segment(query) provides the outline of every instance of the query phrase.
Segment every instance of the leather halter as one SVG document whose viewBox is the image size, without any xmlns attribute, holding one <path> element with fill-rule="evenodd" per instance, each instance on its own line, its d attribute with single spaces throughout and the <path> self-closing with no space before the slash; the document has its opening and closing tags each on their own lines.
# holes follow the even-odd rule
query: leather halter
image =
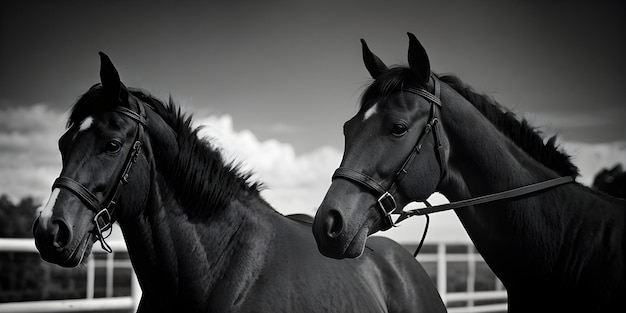
<svg viewBox="0 0 626 313">
<path fill-rule="evenodd" d="M 143 103 L 135 100 L 132 96 L 129 95 L 129 103 L 135 103 L 138 110 L 137 112 L 122 106 L 115 107 L 113 111 L 131 119 L 136 122 L 138 126 L 136 130 L 132 146 L 127 155 L 125 162 L 119 175 L 116 184 L 111 190 L 108 196 L 101 200 L 90 190 L 78 182 L 68 177 L 60 176 L 53 183 L 52 188 L 63 188 L 70 191 L 77 197 L 92 211 L 96 213 L 93 220 L 95 230 L 94 234 L 101 244 L 102 249 L 111 254 L 112 250 L 105 240 L 111 233 L 114 220 L 113 215 L 120 196 L 122 187 L 128 183 L 130 172 L 138 157 L 141 151 L 142 145 L 141 139 L 143 138 L 144 130 L 147 126 L 147 122 L 146 115 Z M 108 230 L 109 231 L 105 236 L 104 233 Z"/>
<path fill-rule="evenodd" d="M 434 94 L 422 88 L 403 88 L 403 90 L 420 96 L 431 102 L 431 110 L 429 119 L 413 149 L 392 181 L 390 186 L 386 188 L 372 177 L 350 168 L 340 167 L 334 172 L 332 179 L 345 179 L 365 187 L 378 196 L 377 207 L 382 216 L 381 230 L 387 230 L 408 217 L 422 215 L 470 206 L 519 197 L 552 188 L 575 181 L 572 176 L 559 177 L 536 183 L 504 191 L 436 206 L 432 206 L 425 201 L 427 208 L 404 211 L 398 207 L 393 195 L 397 188 L 396 183 L 407 173 L 407 169 L 422 147 L 423 142 L 428 134 L 432 132 L 436 146 L 435 152 L 440 168 L 440 183 L 447 174 L 447 165 L 443 159 L 443 148 L 440 136 L 437 131 L 439 123 L 439 109 L 442 105 L 440 98 L 440 87 L 438 79 L 432 75 L 434 82 Z M 391 214 L 400 214 L 397 220 L 393 221 Z"/>
<path fill-rule="evenodd" d="M 395 225 L 391 216 L 392 213 L 398 214 L 402 213 L 402 208 L 398 209 L 397 204 L 393 195 L 397 188 L 397 182 L 403 178 L 415 157 L 420 153 L 424 142 L 427 136 L 432 133 L 435 141 L 436 149 L 436 155 L 440 168 L 440 179 L 444 178 L 447 172 L 446 164 L 443 159 L 443 146 L 441 142 L 441 138 L 438 133 L 439 117 L 439 110 L 441 106 L 440 93 L 440 82 L 433 76 L 434 86 L 434 94 L 421 87 L 404 87 L 402 90 L 422 97 L 429 101 L 431 107 L 429 119 L 421 133 L 416 143 L 411 152 L 395 175 L 389 187 L 384 187 L 382 183 L 377 182 L 374 178 L 355 170 L 344 167 L 339 167 L 333 174 L 332 179 L 345 179 L 358 184 L 368 189 L 378 196 L 377 202 L 379 211 L 383 217 L 382 222 L 381 230 L 386 230 Z"/>
</svg>

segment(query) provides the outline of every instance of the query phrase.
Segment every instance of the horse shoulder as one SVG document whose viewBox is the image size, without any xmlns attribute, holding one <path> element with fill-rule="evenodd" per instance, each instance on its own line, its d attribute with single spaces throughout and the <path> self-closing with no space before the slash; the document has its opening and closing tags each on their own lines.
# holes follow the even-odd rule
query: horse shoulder
<svg viewBox="0 0 626 313">
<path fill-rule="evenodd" d="M 382 298 L 384 293 L 376 288 L 372 291 L 360 276 L 361 272 L 355 270 L 355 264 L 363 261 L 357 260 L 336 260 L 325 257 L 318 252 L 311 230 L 310 224 L 285 219 L 285 223 L 281 222 L 273 226 L 276 232 L 273 242 L 268 247 L 268 258 L 258 278 L 247 292 L 244 303 L 240 306 L 242 312 L 284 311 L 293 312 L 326 312 L 331 311 L 342 312 L 346 311 L 363 312 L 383 312 L 385 303 L 376 298 Z"/>
<path fill-rule="evenodd" d="M 445 306 L 432 280 L 418 261 L 413 257 L 409 251 L 395 241 L 385 237 L 372 236 L 368 238 L 364 254 L 361 258 L 365 257 L 370 259 L 376 263 L 376 268 L 379 270 L 389 295 L 388 303 L 393 306 L 401 304 L 406 306 L 402 308 L 396 308 L 400 311 L 409 308 L 415 312 L 446 312 Z"/>
</svg>

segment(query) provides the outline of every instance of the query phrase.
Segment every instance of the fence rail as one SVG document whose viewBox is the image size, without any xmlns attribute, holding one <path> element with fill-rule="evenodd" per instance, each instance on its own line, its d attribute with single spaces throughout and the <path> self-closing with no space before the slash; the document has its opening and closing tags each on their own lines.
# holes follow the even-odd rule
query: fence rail
<svg viewBox="0 0 626 313">
<path fill-rule="evenodd" d="M 132 312 L 136 311 L 141 295 L 140 287 L 129 260 L 116 260 L 113 254 L 117 252 L 126 252 L 126 247 L 124 241 L 111 241 L 109 243 L 115 252 L 106 256 L 105 260 L 96 260 L 92 255 L 105 253 L 98 245 L 94 245 L 93 252 L 87 263 L 87 290 L 84 299 L 52 300 L 0 303 L 0 313 L 37 312 L 66 312 L 111 311 L 121 311 Z M 442 242 L 436 244 L 436 251 L 420 253 L 417 258 L 422 264 L 430 262 L 436 264 L 436 285 L 444 302 L 448 307 L 448 312 L 454 313 L 471 312 L 505 312 L 507 308 L 507 294 L 499 282 L 495 284 L 497 289 L 488 291 L 475 291 L 477 262 L 483 262 L 482 257 L 477 253 L 472 245 L 467 243 L 456 243 Z M 466 291 L 462 292 L 448 292 L 448 266 L 449 262 L 461 262 L 467 264 Z M 132 271 L 131 280 L 131 296 L 119 297 L 113 297 L 113 268 L 128 268 Z M 0 253 L 12 252 L 25 253 L 37 253 L 33 239 L 14 239 L 0 238 Z M 94 298 L 95 268 L 105 268 L 106 274 L 106 298 Z M 452 253 L 448 251 L 448 246 L 466 246 L 465 251 Z"/>
</svg>

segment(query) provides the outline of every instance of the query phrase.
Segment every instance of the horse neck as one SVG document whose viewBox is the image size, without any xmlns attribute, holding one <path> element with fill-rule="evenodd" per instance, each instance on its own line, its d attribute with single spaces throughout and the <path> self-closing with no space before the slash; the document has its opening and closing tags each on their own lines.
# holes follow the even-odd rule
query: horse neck
<svg viewBox="0 0 626 313">
<path fill-rule="evenodd" d="M 247 285 L 255 280 L 264 259 L 272 235 L 267 216 L 271 210 L 258 209 L 262 206 L 270 207 L 257 194 L 249 195 L 242 191 L 242 197 L 231 202 L 228 206 L 216 211 L 208 218 L 192 217 L 187 213 L 185 207 L 177 199 L 175 187 L 169 185 L 170 180 L 158 167 L 169 166 L 173 164 L 153 164 L 151 169 L 149 194 L 147 202 L 141 213 L 120 223 L 127 245 L 129 253 L 144 295 L 144 302 L 160 305 L 155 310 L 187 308 L 191 310 L 205 310 L 212 306 L 219 308 L 236 302 L 236 296 L 245 291 Z M 147 147 L 147 153 L 151 155 L 151 148 Z M 208 210 L 213 203 L 206 203 Z"/>
<path fill-rule="evenodd" d="M 465 99 L 459 95 L 450 99 L 442 99 L 451 105 L 444 106 L 442 113 L 443 123 L 450 147 L 448 179 L 440 186 L 440 191 L 452 202 L 507 190 L 557 177 L 556 173 L 534 159 L 503 134 Z M 525 275 L 531 268 L 544 269 L 549 268 L 554 261 L 556 249 L 563 237 L 563 223 L 558 220 L 567 204 L 561 200 L 571 198 L 561 193 L 579 186 L 568 185 L 515 201 L 503 201 L 472 207 L 457 209 L 456 213 L 480 252 L 505 284 L 509 275 Z"/>
<path fill-rule="evenodd" d="M 448 179 L 443 185 L 441 191 L 451 199 L 457 200 L 505 190 L 548 179 L 558 177 L 557 173 L 536 160 L 500 131 L 490 122 L 470 103 L 461 96 L 454 92 L 451 99 L 443 99 L 444 103 L 451 103 L 443 106 L 442 112 L 443 126 L 449 141 L 450 149 L 448 164 L 450 171 Z"/>
<path fill-rule="evenodd" d="M 271 241 L 272 228 L 268 226 L 267 219 L 251 210 L 243 202 L 235 202 L 209 220 L 200 221 L 189 218 L 179 204 L 172 199 L 163 202 L 162 195 L 169 191 L 153 191 L 147 206 L 137 218 L 128 223 L 121 224 L 130 256 L 145 297 L 165 307 L 187 307 L 191 305 L 197 308 L 206 308 L 212 305 L 218 307 L 223 303 L 234 303 L 236 299 L 227 297 L 245 292 L 246 286 L 255 280 L 264 262 L 265 254 Z M 229 290 L 225 294 L 217 291 Z M 214 294 L 221 294 L 218 299 Z"/>
</svg>

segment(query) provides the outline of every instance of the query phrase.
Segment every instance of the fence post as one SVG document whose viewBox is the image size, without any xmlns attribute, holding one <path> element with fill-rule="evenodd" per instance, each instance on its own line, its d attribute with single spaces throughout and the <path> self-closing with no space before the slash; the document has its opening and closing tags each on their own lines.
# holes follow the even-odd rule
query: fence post
<svg viewBox="0 0 626 313">
<path fill-rule="evenodd" d="M 130 272 L 132 273 L 131 278 L 131 289 L 132 305 L 131 312 L 137 312 L 142 295 L 142 291 L 135 271 L 133 270 Z"/>
<path fill-rule="evenodd" d="M 474 302 L 473 295 L 475 290 L 476 272 L 476 259 L 474 251 L 473 245 L 469 244 L 467 246 L 467 264 L 468 268 L 467 287 L 467 292 L 470 296 L 467 303 L 467 307 L 474 307 Z"/>
<path fill-rule="evenodd" d="M 107 254 L 106 265 L 106 297 L 113 297 L 113 293 L 114 265 L 114 252 Z"/>
<path fill-rule="evenodd" d="M 440 242 L 437 246 L 437 288 L 443 301 L 443 303 L 447 305 L 447 266 L 446 251 L 446 247 L 445 243 Z"/>
<path fill-rule="evenodd" d="M 89 299 L 93 299 L 94 297 L 95 285 L 95 259 L 93 253 L 89 255 L 87 265 L 87 272 L 86 293 L 86 298 Z"/>
</svg>

